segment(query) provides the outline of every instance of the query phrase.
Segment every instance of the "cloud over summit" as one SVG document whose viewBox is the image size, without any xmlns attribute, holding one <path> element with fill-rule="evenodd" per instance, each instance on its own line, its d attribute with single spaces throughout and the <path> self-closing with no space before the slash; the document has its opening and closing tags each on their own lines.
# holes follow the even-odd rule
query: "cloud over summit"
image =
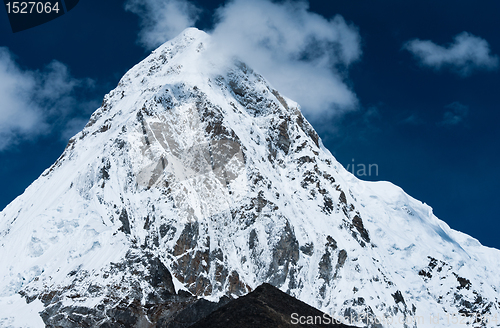
<svg viewBox="0 0 500 328">
<path fill-rule="evenodd" d="M 347 69 L 354 62 L 360 58 L 361 52 L 359 35 L 356 28 L 347 24 L 341 15 L 328 19 L 309 11 L 307 3 L 297 2 L 274 3 L 264 0 L 249 1 L 236 0 L 217 10 L 218 21 L 212 33 L 214 41 L 219 52 L 238 57 L 262 74 L 281 92 L 301 104 L 305 113 L 313 116 L 353 109 L 357 103 L 356 96 L 345 83 Z"/>
<path fill-rule="evenodd" d="M 210 49 L 211 57 L 227 60 L 238 58 L 264 76 L 280 92 L 298 102 L 307 116 L 313 119 L 326 114 L 333 115 L 356 108 L 358 101 L 356 96 L 347 83 L 349 66 L 360 58 L 361 54 L 360 38 L 356 27 L 349 24 L 339 15 L 329 19 L 310 11 L 307 2 L 300 1 L 272 2 L 268 0 L 234 0 L 217 9 L 214 17 L 216 22 L 212 30 L 212 45 Z M 142 8 L 150 8 L 145 11 L 130 9 L 138 4 L 137 0 L 128 0 L 126 8 L 139 15 L 143 25 L 138 39 L 145 46 L 158 44 L 174 36 L 174 32 L 195 24 L 198 10 L 191 2 L 178 0 L 149 0 L 141 3 Z M 176 7 L 180 18 L 176 21 L 168 15 L 162 13 L 168 4 Z M 158 15 L 147 16 L 153 9 Z"/>
</svg>

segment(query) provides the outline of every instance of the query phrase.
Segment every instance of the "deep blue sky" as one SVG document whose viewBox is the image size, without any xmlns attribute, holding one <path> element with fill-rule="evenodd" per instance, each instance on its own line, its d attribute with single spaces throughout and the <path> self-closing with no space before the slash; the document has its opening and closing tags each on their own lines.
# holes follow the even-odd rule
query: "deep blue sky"
<svg viewBox="0 0 500 328">
<path fill-rule="evenodd" d="M 500 73 L 498 69 L 477 70 L 465 77 L 450 69 L 435 70 L 421 65 L 403 46 L 407 41 L 415 39 L 430 40 L 439 45 L 450 44 L 455 36 L 465 31 L 488 42 L 492 55 L 500 55 L 500 38 L 499 1 L 406 1 L 334 0 L 329 1 L 310 1 L 310 10 L 329 18 L 338 13 L 359 29 L 363 54 L 359 61 L 351 66 L 346 81 L 358 97 L 359 105 L 356 110 L 327 122 L 312 122 L 322 137 L 325 144 L 342 164 L 378 164 L 379 174 L 360 178 L 390 181 L 401 187 L 409 194 L 433 207 L 435 214 L 454 228 L 475 237 L 484 245 L 500 248 L 498 215 L 496 211 L 500 181 L 499 165 L 500 159 L 499 134 Z M 124 11 L 124 1 L 82 0 L 71 12 L 51 22 L 16 34 L 11 32 L 5 11 L 0 12 L 0 47 L 7 47 L 21 70 L 43 72 L 53 59 L 66 64 L 73 78 L 82 80 L 89 78 L 94 81 L 93 86 L 82 87 L 72 95 L 79 99 L 97 102 L 116 85 L 120 77 L 149 53 L 136 43 L 140 23 L 136 15 Z M 62 128 L 64 122 L 52 117 L 50 130 L 32 137 L 26 137 L 0 152 L 0 208 L 5 207 L 48 167 L 56 160 L 63 150 L 67 141 L 54 131 Z M 196 26 L 207 30 L 213 25 L 212 13 L 223 1 L 199 1 L 193 3 L 204 9 Z M 443 124 L 445 113 L 455 111 L 461 114 L 458 124 Z M 90 110 L 72 111 L 62 120 L 90 117 Z"/>
</svg>

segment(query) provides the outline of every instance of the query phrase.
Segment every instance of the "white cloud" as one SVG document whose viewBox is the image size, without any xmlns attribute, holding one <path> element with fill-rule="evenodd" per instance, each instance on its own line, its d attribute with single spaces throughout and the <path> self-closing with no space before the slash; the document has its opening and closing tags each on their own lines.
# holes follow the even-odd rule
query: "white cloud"
<svg viewBox="0 0 500 328">
<path fill-rule="evenodd" d="M 418 39 L 412 40 L 408 42 L 404 45 L 404 49 L 410 51 L 421 64 L 438 70 L 444 68 L 449 68 L 463 76 L 467 76 L 476 70 L 494 70 L 498 68 L 499 64 L 498 56 L 490 54 L 490 50 L 488 42 L 481 38 L 466 32 L 462 32 L 454 37 L 454 42 L 446 46 L 441 46 L 427 40 L 423 41 Z"/>
<path fill-rule="evenodd" d="M 128 0 L 125 5 L 126 10 L 138 15 L 140 19 L 141 30 L 139 36 L 139 43 L 147 49 L 152 49 L 157 47 L 172 38 L 176 36 L 186 28 L 194 26 L 200 11 L 197 7 L 187 1 L 183 0 Z"/>
<path fill-rule="evenodd" d="M 457 125 L 463 122 L 468 115 L 469 110 L 468 106 L 464 105 L 459 102 L 454 102 L 444 107 L 447 111 L 443 114 L 443 119 L 439 125 L 452 126 Z"/>
<path fill-rule="evenodd" d="M 75 98 L 75 89 L 92 86 L 92 80 L 84 80 L 72 78 L 66 65 L 54 60 L 41 71 L 24 70 L 20 68 L 7 48 L 0 47 L 0 152 L 24 140 L 29 140 L 45 134 L 53 133 L 55 127 L 62 130 L 67 130 L 66 122 L 76 115 L 88 113 L 90 104 L 96 105 L 95 103 Z"/>
<path fill-rule="evenodd" d="M 234 0 L 219 8 L 215 13 L 216 22 L 212 32 L 212 45 L 209 50 L 213 58 L 224 61 L 236 56 L 271 82 L 275 88 L 285 95 L 299 103 L 308 117 L 313 119 L 327 114 L 331 115 L 356 108 L 358 99 L 346 82 L 348 67 L 361 57 L 360 39 L 357 28 L 349 24 L 339 15 L 328 19 L 309 11 L 307 2 L 293 1 L 274 3 L 268 0 Z M 147 48 L 158 45 L 174 36 L 184 28 L 194 24 L 198 10 L 186 0 L 165 1 L 151 0 L 140 2 L 136 0 L 128 0 L 126 8 L 140 16 L 142 28 L 140 35 L 141 43 Z M 177 21 L 172 18 L 174 14 L 178 16 Z"/>
<path fill-rule="evenodd" d="M 275 3 L 265 0 L 236 0 L 217 10 L 218 22 L 212 32 L 212 36 L 218 56 L 229 55 L 237 56 L 265 77 L 283 94 L 297 101 L 310 118 L 327 114 L 337 113 L 354 108 L 357 104 L 357 98 L 345 82 L 347 69 L 349 65 L 358 60 L 361 54 L 359 33 L 356 28 L 347 24 L 341 16 L 336 16 L 329 20 L 308 10 L 308 4 L 304 2 L 291 2 Z"/>
<path fill-rule="evenodd" d="M 19 69 L 13 60 L 9 52 L 6 48 L 0 48 L 0 150 L 5 149 L 12 141 L 18 135 L 38 134 L 45 128 L 39 124 L 42 120 L 40 108 L 31 102 L 31 92 L 35 87 L 36 84 L 34 75 L 30 72 L 24 72 Z"/>
</svg>

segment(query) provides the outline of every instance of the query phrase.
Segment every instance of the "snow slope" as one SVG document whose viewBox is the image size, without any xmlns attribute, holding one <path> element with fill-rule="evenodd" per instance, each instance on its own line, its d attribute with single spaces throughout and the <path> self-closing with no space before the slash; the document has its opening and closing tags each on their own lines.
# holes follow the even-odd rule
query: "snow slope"
<svg viewBox="0 0 500 328">
<path fill-rule="evenodd" d="M 0 214 L 0 325 L 8 327 L 43 327 L 42 320 L 70 327 L 72 313 L 103 320 L 97 313 L 107 313 L 121 302 L 144 307 L 164 301 L 173 288 L 166 282 L 158 282 L 154 273 L 165 268 L 171 273 L 173 286 L 213 300 L 225 295 L 241 296 L 266 281 L 311 305 L 338 317 L 349 317 L 349 324 L 391 327 L 464 326 L 465 319 L 459 313 L 480 316 L 474 326 L 499 326 L 500 251 L 482 246 L 477 240 L 454 230 L 433 215 L 430 207 L 409 196 L 400 188 L 388 182 L 368 182 L 359 180 L 343 168 L 323 145 L 317 134 L 301 114 L 299 105 L 273 89 L 264 78 L 236 59 L 223 61 L 211 55 L 210 36 L 196 29 L 187 29 L 179 36 L 163 45 L 124 75 L 116 89 L 108 94 L 83 131 L 72 138 L 62 156 Z"/>
</svg>

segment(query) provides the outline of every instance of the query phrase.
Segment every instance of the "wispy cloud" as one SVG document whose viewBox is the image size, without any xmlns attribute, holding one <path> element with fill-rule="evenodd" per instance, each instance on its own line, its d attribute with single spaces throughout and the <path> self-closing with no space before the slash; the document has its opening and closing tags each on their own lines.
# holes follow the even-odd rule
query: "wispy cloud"
<svg viewBox="0 0 500 328">
<path fill-rule="evenodd" d="M 421 125 L 425 123 L 423 119 L 418 115 L 414 113 L 412 114 L 411 114 L 407 117 L 398 123 L 412 125 L 416 126 Z"/>
<path fill-rule="evenodd" d="M 77 132 L 72 127 L 75 115 L 86 114 L 98 104 L 94 102 L 76 98 L 75 93 L 79 88 L 87 88 L 92 87 L 93 81 L 89 79 L 77 79 L 71 76 L 67 66 L 57 61 L 53 61 L 40 71 L 25 70 L 19 67 L 10 51 L 4 47 L 0 47 L 0 152 L 15 145 L 22 140 L 30 140 L 42 135 L 54 133 L 61 133 L 65 136 L 71 132 Z"/>
<path fill-rule="evenodd" d="M 403 48 L 411 52 L 421 65 L 429 67 L 438 70 L 445 68 L 450 69 L 463 76 L 468 76 L 473 72 L 479 70 L 496 70 L 499 65 L 499 61 L 498 56 L 490 54 L 490 48 L 488 42 L 481 38 L 466 32 L 462 32 L 454 37 L 454 42 L 445 46 L 438 45 L 428 40 L 424 40 L 415 39 L 404 44 Z"/>
<path fill-rule="evenodd" d="M 283 94 L 297 101 L 310 117 L 352 109 L 357 105 L 357 98 L 345 82 L 348 68 L 351 64 L 359 59 L 361 54 L 360 39 L 357 28 L 346 23 L 342 17 L 338 16 L 328 19 L 309 11 L 307 2 L 290 2 L 275 3 L 265 0 L 248 1 L 244 0 L 236 0 L 217 10 L 218 21 L 212 33 L 214 43 L 218 54 L 224 58 L 228 55 L 237 56 L 263 75 Z"/>
<path fill-rule="evenodd" d="M 464 122 L 464 121 L 468 115 L 469 111 L 468 106 L 464 105 L 459 102 L 454 102 L 444 107 L 446 110 L 443 116 L 443 120 L 440 123 L 440 125 L 449 126 L 454 126 Z"/>
<path fill-rule="evenodd" d="M 212 44 L 208 52 L 214 58 L 225 61 L 235 57 L 246 63 L 270 81 L 277 90 L 299 103 L 309 118 L 321 117 L 327 114 L 332 115 L 356 108 L 358 101 L 355 94 L 348 85 L 348 67 L 361 57 L 360 38 L 356 27 L 349 24 L 339 15 L 329 19 L 309 11 L 307 2 L 300 1 L 272 2 L 268 0 L 234 0 L 219 8 L 215 14 L 216 23 L 212 31 Z M 126 8 L 140 16 L 142 27 L 139 38 L 145 47 L 154 46 L 174 36 L 184 28 L 194 24 L 199 10 L 186 0 L 169 1 L 149 0 L 138 3 L 138 0 L 128 0 Z M 170 17 L 174 13 L 179 17 L 178 22 Z M 175 10 L 167 10 L 167 6 L 174 6 Z"/>
<path fill-rule="evenodd" d="M 31 92 L 36 86 L 35 78 L 32 72 L 24 72 L 19 69 L 13 60 L 8 50 L 2 47 L 0 50 L 0 151 L 4 149 L 18 136 L 25 136 L 29 134 L 36 134 L 40 133 L 44 130 L 44 126 L 40 124 L 42 117 L 40 109 L 31 102 Z"/>
<path fill-rule="evenodd" d="M 184 0 L 126 0 L 125 9 L 139 16 L 141 28 L 139 35 L 139 43 L 149 50 L 157 47 L 172 38 L 176 36 L 185 29 L 194 25 L 201 10 L 191 3 Z"/>
</svg>

